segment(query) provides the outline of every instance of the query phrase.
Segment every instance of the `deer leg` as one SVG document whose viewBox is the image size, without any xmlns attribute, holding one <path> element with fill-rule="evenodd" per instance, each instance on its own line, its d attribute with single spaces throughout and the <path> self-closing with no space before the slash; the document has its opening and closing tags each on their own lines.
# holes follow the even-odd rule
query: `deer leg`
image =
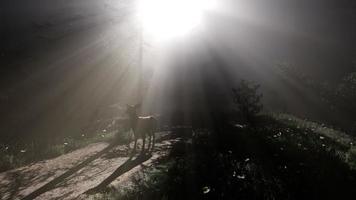
<svg viewBox="0 0 356 200">
<path fill-rule="evenodd" d="M 152 135 L 150 134 L 149 133 L 148 140 L 149 140 L 148 147 L 148 152 L 150 150 L 151 146 L 151 139 Z"/>
<path fill-rule="evenodd" d="M 153 132 L 152 135 L 152 146 L 151 150 L 153 151 L 154 150 L 155 142 L 155 132 Z"/>
<path fill-rule="evenodd" d="M 152 133 L 151 138 L 151 151 L 153 151 L 154 143 L 154 135 Z"/>
<path fill-rule="evenodd" d="M 137 138 L 135 136 L 134 148 L 133 149 L 133 153 L 137 152 L 136 151 L 137 142 Z"/>
<path fill-rule="evenodd" d="M 132 138 L 131 132 L 129 132 L 127 136 L 128 137 L 127 142 L 128 151 L 131 147 L 130 146 L 130 145 Z"/>
<path fill-rule="evenodd" d="M 145 144 L 146 138 L 144 134 L 142 138 L 143 141 L 142 150 L 140 151 L 144 152 L 145 146 Z"/>
</svg>

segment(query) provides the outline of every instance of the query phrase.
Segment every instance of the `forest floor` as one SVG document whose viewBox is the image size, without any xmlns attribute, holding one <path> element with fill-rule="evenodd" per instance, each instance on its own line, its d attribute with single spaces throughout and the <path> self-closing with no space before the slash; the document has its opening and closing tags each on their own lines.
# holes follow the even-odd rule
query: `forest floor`
<svg viewBox="0 0 356 200">
<path fill-rule="evenodd" d="M 348 199 L 356 194 L 353 188 L 356 182 L 356 155 L 354 138 L 336 130 L 287 115 L 277 115 L 273 117 L 263 116 L 253 125 L 235 124 L 218 124 L 214 127 L 207 128 L 171 127 L 170 131 L 157 133 L 156 145 L 154 151 L 132 154 L 127 144 L 120 145 L 114 140 L 107 142 L 97 142 L 52 159 L 36 162 L 25 166 L 0 173 L 0 199 L 10 200 L 15 199 L 138 199 L 146 200 L 157 199 L 282 199 Z"/>
<path fill-rule="evenodd" d="M 176 140 L 167 138 L 168 133 L 160 133 L 153 152 L 141 154 L 139 149 L 136 154 L 132 154 L 127 145 L 116 145 L 103 142 L 91 144 L 85 147 L 53 159 L 37 162 L 15 169 L 0 173 L 0 199 L 79 199 L 81 198 L 86 199 L 85 193 L 98 186 L 117 187 L 124 187 L 130 184 L 130 177 L 143 168 L 151 165 L 157 159 L 165 155 Z"/>
</svg>

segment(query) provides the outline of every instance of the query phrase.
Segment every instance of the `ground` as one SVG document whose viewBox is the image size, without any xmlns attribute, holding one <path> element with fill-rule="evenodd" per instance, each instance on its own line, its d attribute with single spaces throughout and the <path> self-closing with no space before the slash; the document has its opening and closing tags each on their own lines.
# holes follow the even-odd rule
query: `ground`
<svg viewBox="0 0 356 200">
<path fill-rule="evenodd" d="M 326 199 L 347 199 L 355 195 L 353 187 L 356 182 L 355 155 L 354 138 L 316 123 L 310 123 L 288 115 L 278 115 L 273 118 L 268 116 L 260 116 L 253 126 L 244 124 L 222 124 L 214 128 L 192 128 L 173 127 L 170 131 L 157 133 L 157 141 L 155 149 L 151 154 L 145 153 L 139 153 L 131 154 L 126 144 L 118 145 L 113 141 L 109 143 L 95 143 L 50 160 L 46 160 L 1 173 L 0 178 L 0 198 L 8 200 L 15 199 L 140 199 L 144 200 L 159 199 Z"/>
<path fill-rule="evenodd" d="M 165 155 L 175 140 L 171 139 L 166 139 L 162 133 L 152 154 L 144 156 L 138 153 L 131 157 L 127 145 L 112 145 L 108 143 L 95 143 L 53 159 L 38 162 L 22 167 L 1 173 L 0 176 L 0 199 L 58 199 L 71 199 L 86 198 L 86 192 L 90 193 L 89 191 L 97 186 L 105 185 L 103 186 L 124 187 L 130 183 L 130 177 L 142 168 L 151 165 L 153 161 Z"/>
</svg>

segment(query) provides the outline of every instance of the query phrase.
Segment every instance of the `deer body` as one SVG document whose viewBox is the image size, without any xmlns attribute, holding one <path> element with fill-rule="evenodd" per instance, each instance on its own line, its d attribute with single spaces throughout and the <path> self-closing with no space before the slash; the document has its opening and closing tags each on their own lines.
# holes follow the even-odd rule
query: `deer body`
<svg viewBox="0 0 356 200">
<path fill-rule="evenodd" d="M 137 141 L 140 137 L 141 138 L 143 142 L 142 151 L 144 151 L 145 147 L 145 143 L 146 137 L 150 137 L 149 138 L 148 150 L 151 146 L 152 151 L 153 150 L 155 142 L 155 132 L 157 128 L 157 120 L 152 116 L 148 116 L 142 117 L 137 115 L 137 106 L 128 106 L 127 108 L 127 112 L 129 116 L 129 126 L 132 131 L 133 131 L 134 135 L 135 142 L 134 145 L 134 152 L 136 149 Z"/>
</svg>

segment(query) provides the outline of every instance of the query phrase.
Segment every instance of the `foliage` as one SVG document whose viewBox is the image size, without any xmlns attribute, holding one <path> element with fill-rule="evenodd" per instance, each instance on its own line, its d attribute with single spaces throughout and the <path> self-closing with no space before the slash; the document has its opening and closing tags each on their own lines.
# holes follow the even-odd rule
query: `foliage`
<svg viewBox="0 0 356 200">
<path fill-rule="evenodd" d="M 116 199 L 258 199 L 347 199 L 355 195 L 353 187 L 356 182 L 356 174 L 344 160 L 340 152 L 347 153 L 347 151 L 333 140 L 318 134 L 309 129 L 304 129 L 299 126 L 282 123 L 266 116 L 258 120 L 255 128 L 246 127 L 242 128 L 228 128 L 224 136 L 213 133 L 209 130 L 194 130 L 195 134 L 191 139 L 187 138 L 175 144 L 168 157 L 158 166 L 165 166 L 145 172 L 134 178 L 132 190 Z M 356 158 L 353 149 L 348 156 L 349 160 Z"/>
<path fill-rule="evenodd" d="M 126 143 L 128 139 L 126 133 L 119 133 L 111 132 L 109 133 L 100 133 L 89 136 L 83 135 L 79 137 L 73 138 L 68 137 L 63 139 L 61 143 L 54 144 L 34 143 L 34 142 L 27 144 L 4 144 L 0 145 L 0 172 L 8 170 L 28 164 L 32 162 L 46 159 L 51 158 L 65 154 L 74 150 L 95 142 L 105 141 L 109 142 L 113 141 L 117 141 L 121 143 Z"/>
<path fill-rule="evenodd" d="M 94 129 L 90 130 L 93 132 L 88 131 L 82 134 L 74 136 L 60 137 L 49 141 L 42 138 L 34 138 L 30 141 L 22 141 L 18 139 L 11 140 L 15 142 L 0 143 L 0 172 L 8 170 L 28 164 L 37 161 L 56 157 L 67 153 L 95 142 L 113 142 L 121 144 L 127 144 L 131 139 L 131 134 L 126 126 L 126 119 L 119 119 L 114 123 L 112 119 L 110 120 L 106 120 L 105 123 L 93 124 Z"/>
<path fill-rule="evenodd" d="M 318 106 L 322 106 L 323 110 L 327 111 L 331 113 L 336 113 L 334 119 L 320 119 L 332 124 L 336 124 L 341 127 L 348 130 L 350 132 L 356 131 L 356 122 L 353 117 L 353 116 L 356 111 L 356 71 L 345 75 L 338 83 L 334 84 L 327 82 L 323 82 L 317 81 L 312 77 L 302 72 L 296 68 L 285 64 L 277 66 L 284 76 L 288 76 L 288 79 L 291 79 L 301 85 L 305 88 L 309 88 L 313 93 L 317 95 L 319 101 Z"/>
<path fill-rule="evenodd" d="M 239 112 L 240 112 L 244 120 L 251 123 L 256 115 L 262 110 L 263 106 L 261 103 L 262 94 L 258 94 L 258 90 L 260 86 L 256 84 L 252 84 L 244 80 L 242 80 L 237 88 L 232 89 L 233 95 L 233 100 L 235 104 L 237 104 Z"/>
<path fill-rule="evenodd" d="M 356 111 L 356 72 L 349 74 L 343 78 L 336 88 L 335 95 L 338 99 L 334 102 L 336 107 L 340 108 L 344 110 L 348 110 L 353 113 L 355 113 Z"/>
<path fill-rule="evenodd" d="M 331 139 L 337 143 L 341 146 L 348 148 L 354 143 L 354 138 L 346 133 L 339 130 L 336 130 L 326 125 L 326 124 L 314 122 L 306 119 L 301 119 L 292 115 L 288 114 L 280 113 L 273 113 L 272 112 L 271 117 L 283 123 L 288 125 L 293 126 L 312 131 L 315 133 Z"/>
<path fill-rule="evenodd" d="M 356 169 L 356 146 L 352 146 L 354 147 L 350 148 L 349 152 L 347 154 L 347 160 L 353 169 Z"/>
</svg>

